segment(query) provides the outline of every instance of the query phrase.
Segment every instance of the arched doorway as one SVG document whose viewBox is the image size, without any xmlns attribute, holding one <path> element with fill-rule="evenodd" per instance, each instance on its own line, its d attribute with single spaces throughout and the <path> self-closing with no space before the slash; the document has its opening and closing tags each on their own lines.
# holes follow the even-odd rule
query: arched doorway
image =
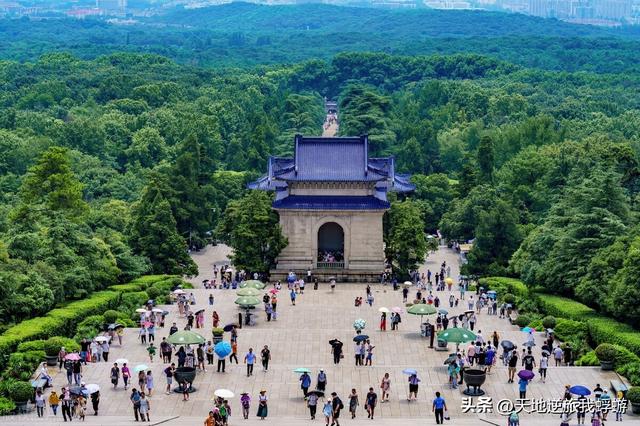
<svg viewBox="0 0 640 426">
<path fill-rule="evenodd" d="M 318 245 L 317 262 L 318 268 L 344 268 L 344 230 L 340 225 L 334 222 L 327 222 L 320 227 L 318 231 Z"/>
</svg>

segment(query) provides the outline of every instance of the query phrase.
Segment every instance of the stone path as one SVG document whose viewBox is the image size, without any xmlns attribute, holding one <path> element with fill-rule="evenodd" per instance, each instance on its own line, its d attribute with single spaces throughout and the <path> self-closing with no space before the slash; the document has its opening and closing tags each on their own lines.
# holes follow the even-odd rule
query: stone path
<svg viewBox="0 0 640 426">
<path fill-rule="evenodd" d="M 299 296 L 295 306 L 291 306 L 287 292 L 281 292 L 278 304 L 278 321 L 267 322 L 260 308 L 257 325 L 239 330 L 240 365 L 227 365 L 227 373 L 215 373 L 213 366 L 199 373 L 194 384 L 198 389 L 189 402 L 183 402 L 180 394 L 165 395 L 162 391 L 165 385 L 162 373 L 164 366 L 157 358 L 150 364 L 143 345 L 137 342 L 137 329 L 126 329 L 123 346 L 113 345 L 109 361 L 122 357 L 128 358 L 132 367 L 140 363 L 149 364 L 155 378 L 156 390 L 151 397 L 151 416 L 154 421 L 167 420 L 166 424 L 201 424 L 210 406 L 210 399 L 217 388 L 228 388 L 237 393 L 248 392 L 255 400 L 260 389 L 266 389 L 269 400 L 269 424 L 276 419 L 279 425 L 298 425 L 309 420 L 302 398 L 297 375 L 291 371 L 298 366 L 312 369 L 313 386 L 319 368 L 324 368 L 328 376 L 328 391 L 337 391 L 344 401 L 351 388 L 356 388 L 362 399 L 370 385 L 378 392 L 380 380 L 386 371 L 392 379 L 391 402 L 378 405 L 376 423 L 382 425 L 435 424 L 429 407 L 435 391 L 441 391 L 446 398 L 453 421 L 449 424 L 486 424 L 480 418 L 502 425 L 506 421 L 495 414 L 462 414 L 462 395 L 460 390 L 448 390 L 446 369 L 442 363 L 449 353 L 430 350 L 427 341 L 419 335 L 419 318 L 404 313 L 399 331 L 379 331 L 379 307 L 402 306 L 402 294 L 379 284 L 373 286 L 375 301 L 373 306 L 354 307 L 354 297 L 366 295 L 364 285 L 340 283 L 333 294 L 325 283 L 316 292 L 308 285 L 304 295 Z M 127 416 L 132 419 L 129 391 L 120 388 L 113 390 L 109 382 L 111 362 L 89 365 L 84 373 L 83 380 L 88 383 L 97 383 L 102 386 L 100 416 L 87 418 L 87 424 L 127 424 Z M 560 399 L 565 384 L 582 384 L 593 388 L 596 382 L 606 386 L 616 375 L 596 368 L 550 367 L 546 385 L 535 379 L 529 387 L 528 398 Z M 206 309 L 206 328 L 198 331 L 208 339 L 211 335 L 211 314 L 214 308 L 220 314 L 222 325 L 237 321 L 238 308 L 234 305 L 235 290 L 207 290 L 199 288 L 193 291 L 198 302 L 194 310 Z M 373 367 L 353 366 L 353 323 L 358 317 L 367 320 L 366 332 L 375 347 Z M 518 385 L 506 383 L 506 368 L 496 365 L 483 388 L 494 402 L 504 398 L 516 399 Z M 202 273 L 190 281 L 198 286 L 212 272 L 212 265 L 226 262 L 229 251 L 225 246 L 217 246 L 192 254 Z M 479 326 L 486 338 L 496 329 L 503 338 L 522 344 L 525 335 L 505 320 L 482 313 L 479 317 Z M 257 353 L 266 343 L 272 350 L 272 360 L 269 371 L 264 373 L 258 364 L 252 377 L 246 377 L 242 356 L 252 346 Z M 452 266 L 452 276 L 457 277 L 457 254 L 442 246 L 436 253 L 431 254 L 423 267 L 435 270 L 444 259 Z M 407 377 L 401 373 L 404 368 L 417 368 L 421 381 L 418 402 L 407 403 Z M 345 357 L 339 365 L 333 366 L 328 340 L 336 337 L 345 342 Z M 559 423 L 555 417 L 536 415 L 524 415 L 522 425 L 551 425 Z M 239 407 L 238 398 L 232 400 L 234 412 L 231 424 L 257 425 L 255 418 L 255 403 L 251 410 L 252 421 L 238 419 Z M 170 304 L 167 327 L 175 320 L 181 329 L 187 321 L 177 316 L 177 308 Z M 345 420 L 344 424 L 369 424 L 361 404 L 358 421 Z M 67 381 L 63 374 L 55 374 L 54 387 L 58 389 Z M 0 418 L 0 424 L 23 424 L 18 419 Z M 167 328 L 157 331 L 157 343 L 169 333 Z M 214 293 L 215 303 L 213 307 L 207 305 L 207 296 Z M 449 292 L 439 292 L 440 297 L 446 302 Z M 639 424 L 628 416 L 625 424 Z M 50 415 L 43 423 L 56 424 Z M 452 312 L 462 312 L 466 308 L 461 305 Z M 540 347 L 543 338 L 540 334 L 537 338 Z M 30 419 L 28 423 L 38 423 L 37 419 Z"/>
<path fill-rule="evenodd" d="M 333 137 L 337 135 L 338 130 L 339 126 L 337 122 L 333 121 L 334 122 L 329 123 L 329 115 L 327 115 L 327 119 L 326 119 L 324 124 L 323 125 L 323 131 L 322 136 L 325 137 Z"/>
</svg>

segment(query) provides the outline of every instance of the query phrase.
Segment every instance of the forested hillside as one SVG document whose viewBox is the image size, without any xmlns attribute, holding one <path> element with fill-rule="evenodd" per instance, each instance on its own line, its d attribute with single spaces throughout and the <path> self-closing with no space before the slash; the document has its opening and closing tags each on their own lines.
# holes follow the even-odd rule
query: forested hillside
<svg viewBox="0 0 640 426">
<path fill-rule="evenodd" d="M 636 299 L 638 165 L 640 125 L 639 77 L 635 74 L 569 73 L 537 70 L 479 55 L 409 57 L 369 53 L 343 53 L 329 61 L 315 60 L 294 64 L 230 71 L 180 65 L 161 56 L 118 53 L 86 61 L 66 53 L 51 53 L 31 63 L 0 62 L 0 309 L 3 325 L 47 311 L 54 305 L 148 272 L 193 274 L 196 268 L 185 251 L 211 239 L 228 203 L 245 195 L 245 183 L 264 171 L 268 155 L 290 153 L 294 133 L 319 134 L 323 117 L 322 96 L 337 96 L 341 104 L 341 134 L 370 134 L 373 155 L 395 154 L 399 170 L 412 173 L 418 190 L 411 197 L 425 221 L 426 232 L 439 229 L 448 237 L 462 240 L 476 238 L 467 271 L 480 274 L 520 274 L 528 282 L 562 294 L 571 294 L 620 318 L 635 322 L 640 313 L 630 302 Z"/>
<path fill-rule="evenodd" d="M 92 59 L 100 55 L 124 51 L 160 54 L 181 63 L 206 67 L 221 67 L 292 63 L 313 59 L 331 59 L 335 54 L 346 51 L 377 52 L 405 55 L 476 53 L 525 66 L 551 70 L 574 71 L 581 70 L 602 73 L 637 71 L 640 52 L 637 41 L 640 34 L 636 28 L 610 29 L 571 24 L 521 15 L 476 11 L 398 10 L 342 7 L 312 4 L 293 6 L 266 6 L 238 3 L 214 7 L 179 11 L 143 19 L 133 25 L 117 25 L 94 19 L 0 20 L 0 57 L 22 61 L 35 60 L 42 54 L 53 51 L 64 50 L 84 59 Z"/>
</svg>

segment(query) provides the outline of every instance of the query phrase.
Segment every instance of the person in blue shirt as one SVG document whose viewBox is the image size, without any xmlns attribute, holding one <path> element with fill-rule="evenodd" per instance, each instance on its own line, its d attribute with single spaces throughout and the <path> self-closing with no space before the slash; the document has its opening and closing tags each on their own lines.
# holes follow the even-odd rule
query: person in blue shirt
<svg viewBox="0 0 640 426">
<path fill-rule="evenodd" d="M 442 398 L 440 392 L 436 392 L 436 397 L 433 401 L 432 410 L 435 414 L 436 424 L 443 424 L 444 420 L 444 412 L 447 408 L 446 403 L 444 398 Z"/>
<path fill-rule="evenodd" d="M 251 376 L 253 372 L 254 363 L 256 358 L 256 356 L 253 352 L 253 348 L 250 348 L 248 353 L 246 354 L 244 359 L 244 363 L 247 364 L 247 377 Z"/>
<path fill-rule="evenodd" d="M 295 289 L 292 289 L 290 293 L 291 302 L 295 307 L 295 303 L 297 295 L 295 291 Z"/>
<path fill-rule="evenodd" d="M 308 392 L 308 388 L 310 387 L 311 383 L 311 379 L 308 373 L 304 372 L 301 376 L 299 380 L 301 381 L 301 387 L 303 391 L 304 396 L 306 399 Z"/>
<path fill-rule="evenodd" d="M 529 382 L 528 380 L 521 378 L 520 379 L 518 383 L 519 385 L 519 397 L 520 399 L 524 399 L 526 398 L 526 394 L 527 386 Z"/>
</svg>

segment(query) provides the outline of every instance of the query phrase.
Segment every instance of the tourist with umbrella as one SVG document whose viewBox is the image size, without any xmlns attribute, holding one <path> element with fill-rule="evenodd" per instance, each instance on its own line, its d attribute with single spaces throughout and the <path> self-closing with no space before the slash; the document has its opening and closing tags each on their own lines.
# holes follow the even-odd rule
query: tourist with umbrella
<svg viewBox="0 0 640 426">
<path fill-rule="evenodd" d="M 309 409 L 311 420 L 314 420 L 316 415 L 317 407 L 318 400 L 321 395 L 324 395 L 324 393 L 320 391 L 313 391 L 307 394 L 309 395 L 306 397 L 307 401 L 307 405 Z"/>
<path fill-rule="evenodd" d="M 409 390 L 408 401 L 412 401 L 412 394 L 414 400 L 416 400 L 418 391 L 419 385 L 420 380 L 417 375 L 417 371 L 413 369 L 406 369 L 402 372 L 410 377 L 408 378 L 409 386 Z"/>
<path fill-rule="evenodd" d="M 301 383 L 301 390 L 302 388 L 304 398 L 306 399 L 308 394 L 308 390 L 311 385 L 311 378 L 309 374 L 309 370 L 305 368 L 300 368 L 302 369 L 297 369 L 293 371 L 296 372 L 302 372 L 301 376 L 300 376 L 299 380 Z M 313 418 L 313 413 L 312 416 Z"/>
<path fill-rule="evenodd" d="M 529 370 L 522 370 L 518 373 L 519 381 L 518 383 L 519 387 L 519 399 L 526 399 L 526 394 L 527 386 L 534 376 L 533 372 Z"/>
<path fill-rule="evenodd" d="M 334 364 L 339 364 L 342 357 L 342 352 L 343 344 L 340 340 L 336 338 L 329 341 L 329 343 L 331 346 L 331 351 L 333 355 L 333 358 Z"/>
<path fill-rule="evenodd" d="M 456 353 L 459 349 L 459 344 L 468 342 L 476 340 L 477 336 L 472 332 L 466 329 L 462 328 L 455 328 L 455 327 L 443 331 L 438 334 L 438 340 L 442 340 L 451 343 L 456 343 Z"/>
<path fill-rule="evenodd" d="M 244 419 L 248 419 L 250 407 L 250 403 L 251 399 L 247 392 L 241 394 L 240 402 L 242 407 L 243 417 Z"/>
<path fill-rule="evenodd" d="M 217 368 L 217 372 L 225 373 L 226 362 L 225 358 L 232 353 L 232 349 L 231 344 L 225 341 L 222 341 L 217 343 L 214 347 L 214 352 L 218 357 Z"/>
</svg>

